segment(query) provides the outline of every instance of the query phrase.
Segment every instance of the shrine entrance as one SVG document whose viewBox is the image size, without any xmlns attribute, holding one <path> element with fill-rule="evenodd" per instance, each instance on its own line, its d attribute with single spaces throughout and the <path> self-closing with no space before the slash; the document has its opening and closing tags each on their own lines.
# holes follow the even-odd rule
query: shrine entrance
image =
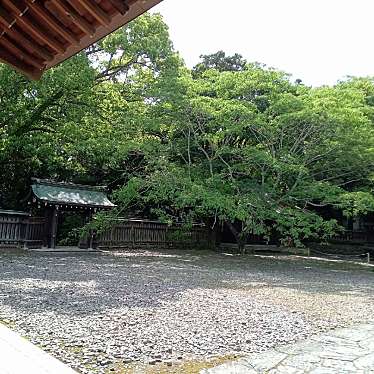
<svg viewBox="0 0 374 374">
<path fill-rule="evenodd" d="M 57 247 L 66 247 L 83 245 L 81 239 L 80 230 L 89 222 L 89 218 L 84 211 L 68 210 L 63 210 L 59 212 L 58 218 L 56 239 L 56 243 Z"/>
<path fill-rule="evenodd" d="M 31 191 L 31 198 L 29 202 L 38 213 L 43 214 L 45 218 L 45 229 L 43 242 L 43 246 L 54 249 L 59 245 L 64 246 L 78 246 L 82 248 L 90 248 L 92 244 L 92 236 L 84 239 L 80 238 L 79 228 L 81 228 L 92 219 L 93 214 L 100 210 L 106 210 L 111 209 L 116 206 L 108 199 L 106 192 L 106 187 L 94 187 L 69 183 L 54 182 L 49 180 L 33 179 Z"/>
</svg>

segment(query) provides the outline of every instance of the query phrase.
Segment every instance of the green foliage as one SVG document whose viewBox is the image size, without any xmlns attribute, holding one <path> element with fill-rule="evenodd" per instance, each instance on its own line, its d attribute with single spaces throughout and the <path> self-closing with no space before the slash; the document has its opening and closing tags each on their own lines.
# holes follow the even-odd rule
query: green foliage
<svg viewBox="0 0 374 374">
<path fill-rule="evenodd" d="M 156 79 L 178 62 L 174 55 L 166 26 L 159 15 L 147 14 L 92 47 L 46 73 L 39 82 L 31 82 L 4 65 L 0 65 L 0 172 L 2 176 L 0 183 L 0 207 L 21 208 L 19 202 L 26 196 L 32 176 L 93 184 L 111 184 L 115 186 L 134 173 L 134 167 L 142 158 L 140 150 L 144 144 L 152 143 L 152 139 L 145 137 L 139 125 L 147 110 L 145 95 L 154 84 Z"/>
<path fill-rule="evenodd" d="M 250 233 L 279 239 L 285 245 L 302 245 L 306 240 L 317 239 L 324 240 L 339 230 L 337 221 L 324 219 L 321 211 L 328 206 L 340 209 L 349 217 L 374 211 L 373 183 L 374 167 L 374 80 L 370 78 L 351 78 L 332 87 L 311 88 L 291 81 L 289 75 L 256 63 L 250 65 L 240 55 L 226 56 L 224 52 L 202 56 L 202 62 L 192 70 L 187 69 L 172 47 L 167 28 L 160 15 L 146 14 L 68 61 L 51 70 L 38 82 L 31 82 L 0 64 L 0 207 L 20 209 L 32 176 L 92 184 L 108 184 L 119 207 L 110 213 L 100 213 L 87 229 L 101 230 L 121 215 L 142 215 L 150 218 L 157 217 L 168 223 L 182 220 L 187 226 L 198 220 L 213 227 L 219 223 L 228 225 L 237 240 L 239 247 L 243 246 Z"/>
<path fill-rule="evenodd" d="M 372 193 L 363 191 L 359 191 L 355 192 L 343 193 L 339 204 L 339 208 L 342 209 L 344 215 L 348 217 L 353 217 L 357 216 L 361 214 L 366 214 L 374 211 L 374 197 Z"/>
<path fill-rule="evenodd" d="M 235 72 L 208 71 L 199 78 L 191 79 L 188 73 L 183 73 L 183 94 L 166 97 L 157 104 L 159 124 L 170 123 L 162 155 L 152 166 L 137 192 L 135 199 L 139 207 L 156 206 L 158 214 L 165 219 L 200 220 L 213 223 L 222 222 L 228 224 L 240 246 L 246 241 L 248 234 L 258 234 L 267 237 L 276 235 L 284 244 L 300 246 L 306 240 L 316 239 L 324 240 L 339 229 L 336 220 L 325 220 L 316 211 L 316 207 L 330 206 L 343 207 L 348 196 L 357 196 L 357 189 L 366 188 L 371 185 L 373 172 L 373 126 L 365 94 L 355 81 L 342 83 L 332 88 L 311 89 L 290 82 L 287 74 L 254 64 L 247 66 L 246 70 Z M 362 206 L 355 210 L 356 214 L 374 209 L 369 200 L 360 198 Z M 121 194 L 126 194 L 131 184 L 120 189 Z"/>
<path fill-rule="evenodd" d="M 219 51 L 215 53 L 208 55 L 201 55 L 200 57 L 202 61 L 193 68 L 192 73 L 195 78 L 201 77 L 204 72 L 210 69 L 214 69 L 221 72 L 226 71 L 241 71 L 245 69 L 247 62 L 241 55 L 236 53 L 232 56 L 226 56 L 226 53 L 223 51 Z"/>
</svg>

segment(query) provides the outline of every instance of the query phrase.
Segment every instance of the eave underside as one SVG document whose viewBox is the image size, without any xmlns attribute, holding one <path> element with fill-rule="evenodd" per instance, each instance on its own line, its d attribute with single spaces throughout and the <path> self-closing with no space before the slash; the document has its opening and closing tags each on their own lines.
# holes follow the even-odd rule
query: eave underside
<svg viewBox="0 0 374 374">
<path fill-rule="evenodd" d="M 91 45 L 110 33 L 134 19 L 163 0 L 0 0 L 0 61 L 8 64 L 32 79 L 39 79 L 43 72 L 77 53 L 81 50 Z"/>
</svg>

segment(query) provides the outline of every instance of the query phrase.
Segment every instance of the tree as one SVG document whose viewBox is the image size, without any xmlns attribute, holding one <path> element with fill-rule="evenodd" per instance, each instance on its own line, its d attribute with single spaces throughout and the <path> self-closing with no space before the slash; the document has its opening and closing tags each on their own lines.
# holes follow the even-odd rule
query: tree
<svg viewBox="0 0 374 374">
<path fill-rule="evenodd" d="M 321 216 L 321 209 L 334 207 L 349 215 L 364 214 L 374 210 L 373 184 L 374 158 L 374 79 L 351 78 L 332 87 L 311 88 L 297 82 L 292 83 L 288 74 L 257 64 L 247 64 L 240 55 L 226 56 L 224 52 L 203 56 L 203 61 L 192 71 L 186 68 L 172 47 L 166 26 L 159 15 L 145 15 L 68 61 L 49 71 L 40 82 L 30 82 L 4 66 L 0 65 L 0 173 L 0 206 L 7 208 L 21 208 L 20 200 L 25 197 L 31 176 L 92 184 L 108 184 L 120 208 L 114 213 L 124 215 L 133 212 L 171 222 L 177 220 L 187 223 L 202 221 L 214 227 L 218 223 L 228 225 L 242 251 L 250 233 L 277 238 L 286 245 L 301 245 L 311 238 L 324 239 L 337 230 L 337 223 Z"/>
<path fill-rule="evenodd" d="M 5 66 L 0 64 L 0 171 L 2 175 L 0 182 L 0 207 L 21 208 L 20 202 L 25 196 L 32 176 L 98 184 L 113 182 L 122 175 L 124 166 L 136 159 L 137 141 L 141 136 L 136 126 L 146 106 L 144 101 L 146 88 L 154 85 L 157 77 L 163 74 L 164 70 L 171 69 L 176 60 L 168 34 L 167 27 L 159 15 L 146 14 L 78 55 L 46 73 L 40 81 L 32 82 Z"/>
<path fill-rule="evenodd" d="M 323 219 L 316 210 L 317 206 L 340 206 L 354 183 L 370 184 L 373 173 L 373 125 L 370 118 L 371 112 L 361 91 L 348 84 L 330 88 L 313 89 L 290 83 L 287 74 L 255 65 L 251 65 L 243 72 L 228 72 L 210 71 L 200 78 L 191 79 L 186 75 L 180 78 L 184 83 L 183 94 L 161 100 L 154 110 L 162 128 L 168 122 L 168 141 L 162 149 L 162 157 L 155 161 L 145 179 L 136 178 L 117 193 L 117 198 L 127 203 L 137 201 L 140 208 L 153 206 L 153 213 L 166 220 L 181 219 L 186 222 L 201 220 L 211 223 L 222 222 L 228 225 L 237 240 L 238 248 L 242 251 L 250 233 L 268 236 L 276 234 L 284 244 L 301 245 L 304 240 L 315 238 L 322 239 L 332 235 L 338 226 L 336 221 Z"/>
<path fill-rule="evenodd" d="M 226 71 L 241 71 L 245 69 L 247 62 L 243 57 L 243 56 L 237 53 L 232 56 L 226 56 L 226 53 L 223 51 L 219 51 L 215 53 L 208 55 L 201 55 L 200 58 L 202 61 L 196 65 L 193 69 L 192 73 L 195 78 L 199 77 L 206 71 L 210 69 L 214 69 L 221 72 Z"/>
</svg>

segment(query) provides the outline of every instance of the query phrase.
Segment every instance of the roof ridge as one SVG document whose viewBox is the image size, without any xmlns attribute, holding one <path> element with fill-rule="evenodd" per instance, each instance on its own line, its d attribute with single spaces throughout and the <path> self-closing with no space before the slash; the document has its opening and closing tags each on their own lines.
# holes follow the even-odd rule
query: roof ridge
<svg viewBox="0 0 374 374">
<path fill-rule="evenodd" d="M 32 184 L 43 185 L 68 188 L 73 189 L 85 190 L 101 192 L 106 192 L 107 190 L 107 186 L 94 186 L 78 184 L 75 184 L 71 182 L 63 182 L 55 181 L 48 179 L 32 178 Z"/>
</svg>

